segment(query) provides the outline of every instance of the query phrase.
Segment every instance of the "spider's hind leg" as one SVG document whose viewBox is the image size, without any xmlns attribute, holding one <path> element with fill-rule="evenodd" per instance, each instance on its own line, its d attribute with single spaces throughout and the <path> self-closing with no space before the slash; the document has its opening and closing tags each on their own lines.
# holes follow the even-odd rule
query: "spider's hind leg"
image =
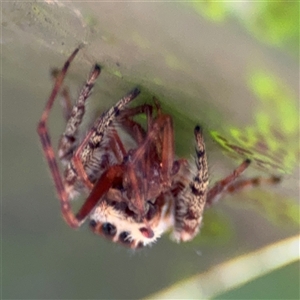
<svg viewBox="0 0 300 300">
<path fill-rule="evenodd" d="M 59 142 L 59 148 L 58 155 L 60 160 L 64 162 L 69 162 L 73 155 L 74 151 L 78 144 L 77 136 L 78 134 L 78 129 L 82 121 L 85 111 L 85 107 L 86 101 L 90 94 L 95 82 L 101 71 L 100 66 L 96 64 L 93 68 L 87 80 L 80 93 L 77 101 L 74 105 L 71 112 L 67 123 L 66 128 Z"/>
<path fill-rule="evenodd" d="M 255 186 L 271 184 L 276 184 L 281 181 L 281 177 L 277 176 L 273 176 L 266 178 L 260 177 L 256 177 L 237 180 L 235 179 L 250 165 L 250 160 L 245 160 L 239 167 L 235 169 L 233 173 L 224 179 L 219 181 L 208 191 L 206 207 L 209 207 L 220 199 L 220 195 L 221 196 L 227 193 L 234 193 L 242 190 L 246 188 L 250 188 Z"/>
<path fill-rule="evenodd" d="M 207 197 L 207 201 L 206 206 L 209 207 L 213 204 L 218 201 L 220 197 L 226 193 L 233 193 L 241 190 L 248 187 L 252 187 L 265 184 L 275 184 L 281 181 L 281 178 L 278 176 L 272 176 L 268 178 L 256 177 L 244 179 L 236 180 L 249 166 L 251 163 L 251 159 L 246 159 L 228 176 L 221 180 L 215 183 L 215 184 L 208 192 Z"/>
<path fill-rule="evenodd" d="M 256 177 L 244 179 L 237 181 L 227 187 L 226 190 L 227 193 L 233 193 L 241 190 L 245 188 L 268 184 L 276 184 L 280 182 L 281 181 L 281 177 L 277 176 L 272 176 L 268 178 Z"/>
<path fill-rule="evenodd" d="M 234 184 L 236 179 L 248 168 L 251 163 L 251 159 L 246 159 L 228 176 L 221 180 L 216 182 L 214 186 L 208 191 L 207 197 L 207 201 L 206 206 L 208 207 L 218 200 L 223 193 L 226 192 L 228 188 Z"/>
</svg>

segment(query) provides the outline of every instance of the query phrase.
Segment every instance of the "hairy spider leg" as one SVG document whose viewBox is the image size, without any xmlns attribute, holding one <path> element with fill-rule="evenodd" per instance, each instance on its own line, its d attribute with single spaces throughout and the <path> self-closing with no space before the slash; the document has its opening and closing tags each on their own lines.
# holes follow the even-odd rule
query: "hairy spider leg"
<svg viewBox="0 0 300 300">
<path fill-rule="evenodd" d="M 238 180 L 226 186 L 222 193 L 233 193 L 237 192 L 246 188 L 250 188 L 256 186 L 268 184 L 276 184 L 282 180 L 279 176 L 272 176 L 268 178 L 257 177 Z M 209 207 L 216 202 L 219 198 L 215 196 L 215 197 L 210 196 L 209 194 L 207 201 L 207 208 Z"/>
<path fill-rule="evenodd" d="M 139 89 L 136 88 L 119 100 L 116 105 L 111 108 L 95 121 L 94 125 L 89 131 L 85 138 L 79 146 L 71 160 L 70 164 L 72 169 L 78 174 L 83 182 L 91 191 L 91 192 L 76 216 L 77 219 L 81 224 L 92 211 L 99 202 L 104 194 L 115 184 L 121 182 L 123 171 L 123 167 L 120 163 L 109 167 L 100 177 L 94 186 L 89 180 L 85 171 L 85 167 L 89 162 L 93 156 L 93 152 L 97 149 L 101 147 L 101 143 L 106 132 L 111 124 L 128 103 L 135 99 L 140 93 Z"/>
<path fill-rule="evenodd" d="M 81 143 L 75 153 L 71 160 L 72 163 L 77 175 L 79 175 L 80 179 L 88 189 L 92 190 L 94 186 L 94 185 L 89 179 L 84 167 L 84 162 L 82 161 L 81 154 L 85 146 L 89 141 L 93 132 L 94 131 L 90 130 Z M 126 154 L 126 151 L 124 146 L 117 132 L 113 127 L 111 130 L 110 128 L 110 135 L 108 144 L 108 148 L 112 150 L 119 163 L 122 163 L 123 159 Z"/>
<path fill-rule="evenodd" d="M 206 205 L 209 206 L 216 202 L 219 197 L 222 193 L 226 191 L 229 186 L 230 185 L 248 168 L 251 163 L 251 159 L 246 159 L 228 176 L 221 180 L 216 182 L 214 186 L 210 189 L 209 190 L 207 194 L 207 201 Z"/>
<path fill-rule="evenodd" d="M 73 52 L 65 63 L 61 71 L 57 77 L 55 81 L 54 86 L 46 104 L 45 108 L 38 124 L 37 130 L 39 135 L 43 150 L 44 155 L 48 163 L 55 186 L 57 192 L 60 200 L 62 215 L 63 213 L 64 218 L 70 227 L 76 228 L 80 225 L 72 212 L 71 207 L 69 202 L 69 198 L 64 186 L 62 178 L 58 167 L 53 148 L 51 142 L 49 131 L 46 125 L 48 120 L 49 114 L 59 90 L 62 85 L 65 76 L 70 64 L 73 60 L 81 47 L 77 47 Z"/>
<path fill-rule="evenodd" d="M 196 126 L 194 132 L 196 143 L 196 160 L 197 172 L 195 176 L 188 186 L 181 191 L 175 199 L 175 223 L 173 237 L 177 242 L 191 240 L 198 232 L 202 219 L 204 208 L 206 203 L 207 191 L 209 182 L 208 173 L 208 167 L 205 147 L 202 130 L 200 126 Z"/>
<path fill-rule="evenodd" d="M 78 131 L 79 127 L 82 122 L 83 117 L 85 113 L 85 107 L 86 101 L 90 95 L 93 87 L 96 80 L 100 74 L 101 70 L 100 66 L 96 64 L 93 68 L 85 84 L 81 90 L 78 98 L 72 109 L 70 116 L 66 125 L 66 128 L 60 139 L 59 144 L 59 148 L 58 155 L 60 159 L 65 162 L 69 162 L 77 146 L 77 139 Z"/>
<path fill-rule="evenodd" d="M 101 143 L 105 134 L 112 123 L 127 104 L 136 98 L 140 93 L 139 89 L 136 88 L 128 94 L 119 100 L 116 105 L 115 105 L 97 119 L 92 127 L 89 131 L 84 139 L 77 149 L 71 160 L 71 168 L 79 175 L 82 182 L 90 189 L 92 189 L 94 185 L 90 181 L 85 171 L 85 167 L 89 162 L 93 156 L 93 152 L 101 147 Z M 125 148 L 119 144 L 123 150 Z"/>
</svg>

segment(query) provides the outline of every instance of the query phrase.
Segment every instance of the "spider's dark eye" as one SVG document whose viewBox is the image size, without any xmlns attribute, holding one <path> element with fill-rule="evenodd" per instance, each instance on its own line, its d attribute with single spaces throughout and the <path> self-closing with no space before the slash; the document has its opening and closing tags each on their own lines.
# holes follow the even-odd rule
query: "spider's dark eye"
<svg viewBox="0 0 300 300">
<path fill-rule="evenodd" d="M 172 170 L 172 175 L 173 175 L 177 174 L 180 168 L 180 163 L 178 161 L 174 161 L 173 163 Z"/>
<path fill-rule="evenodd" d="M 148 209 L 148 211 L 146 217 L 147 220 L 151 220 L 155 215 L 157 211 L 157 210 L 156 206 L 152 203 L 150 202 L 152 201 L 147 201 L 149 206 Z"/>
<path fill-rule="evenodd" d="M 90 220 L 89 225 L 91 226 L 89 227 L 95 228 L 97 224 L 98 223 L 94 220 Z"/>
<path fill-rule="evenodd" d="M 129 238 L 130 233 L 126 231 L 122 232 L 121 232 L 119 236 L 119 241 L 122 243 L 127 244 L 131 243 L 131 240 Z"/>
<path fill-rule="evenodd" d="M 117 231 L 115 226 L 110 223 L 106 222 L 108 223 L 103 223 L 102 226 L 102 231 L 104 235 L 109 236 L 113 236 L 115 235 Z"/>
</svg>

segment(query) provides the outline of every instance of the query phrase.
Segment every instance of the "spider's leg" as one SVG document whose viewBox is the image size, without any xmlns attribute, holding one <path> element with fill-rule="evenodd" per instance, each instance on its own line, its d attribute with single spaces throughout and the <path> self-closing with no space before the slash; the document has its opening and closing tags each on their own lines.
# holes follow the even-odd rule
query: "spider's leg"
<svg viewBox="0 0 300 300">
<path fill-rule="evenodd" d="M 162 191 L 171 186 L 171 178 L 173 174 L 174 152 L 174 140 L 172 122 L 172 118 L 168 115 L 159 115 L 150 125 L 146 136 L 144 140 L 135 150 L 129 162 L 127 162 L 126 174 L 128 175 L 128 188 L 131 192 L 131 199 L 130 204 L 132 209 L 143 218 L 146 212 L 146 202 L 150 199 L 153 194 L 153 188 L 159 184 L 159 187 L 155 187 Z M 142 176 L 137 174 L 144 174 Z M 153 164 L 155 161 L 155 167 Z"/>
<path fill-rule="evenodd" d="M 77 220 L 81 223 L 86 219 L 96 206 L 104 195 L 113 185 L 118 183 L 122 181 L 122 178 L 124 170 L 122 165 L 113 165 L 106 170 L 100 177 L 94 186 L 91 192 L 88 197 L 79 211 L 76 215 Z"/>
<path fill-rule="evenodd" d="M 139 160 L 132 163 L 129 162 L 127 165 L 127 173 L 128 179 L 130 183 L 130 189 L 132 193 L 131 197 L 133 200 L 129 204 L 133 210 L 134 209 L 143 217 L 144 212 L 144 208 L 145 198 L 144 200 L 145 191 L 148 191 L 148 181 L 149 179 L 147 175 L 151 167 L 150 155 L 151 151 L 151 146 L 149 145 L 145 150 L 143 157 Z M 146 132 L 142 125 L 137 122 L 131 118 L 139 114 L 145 114 L 147 119 L 147 127 L 150 128 L 152 121 L 152 106 L 147 104 L 146 104 L 124 110 L 118 120 L 122 126 L 122 129 L 126 131 L 134 140 L 138 147 L 142 144 L 146 136 Z M 138 178 L 141 180 L 140 183 L 136 176 L 136 172 L 142 170 L 144 174 L 143 178 Z"/>
<path fill-rule="evenodd" d="M 141 144 L 144 139 L 146 135 L 146 133 L 142 126 L 137 122 L 131 119 L 131 117 L 133 117 L 139 114 L 145 114 L 147 118 L 148 127 L 148 129 L 152 121 L 152 106 L 148 104 L 144 104 L 133 108 L 129 108 L 125 110 L 121 113 L 118 121 L 121 123 L 122 127 L 137 143 L 137 144 Z"/>
<path fill-rule="evenodd" d="M 171 184 L 170 179 L 172 172 L 174 161 L 174 134 L 172 118 L 168 115 L 163 117 L 167 118 L 165 119 L 165 125 L 163 129 L 162 144 L 162 148 L 161 169 L 161 175 L 163 183 L 163 185 L 168 186 Z"/>
<path fill-rule="evenodd" d="M 204 141 L 202 131 L 200 127 L 196 126 L 194 131 L 196 143 L 196 160 L 197 172 L 195 176 L 188 186 L 175 198 L 175 228 L 173 234 L 173 238 L 177 241 L 186 241 L 190 240 L 198 233 L 206 201 L 207 191 L 209 181 L 208 176 L 208 169 L 207 160 Z"/>
<path fill-rule="evenodd" d="M 70 167 L 76 170 L 76 173 L 80 179 L 89 190 L 92 190 L 94 185 L 90 180 L 85 170 L 84 163 L 88 163 L 88 159 L 91 159 L 86 156 L 82 156 L 82 152 L 88 143 L 94 131 L 90 130 L 81 143 L 77 149 L 74 155 L 71 160 L 71 163 Z M 124 146 L 118 134 L 114 128 L 110 128 L 110 135 L 109 141 L 107 145 L 113 152 L 120 164 L 123 160 L 124 156 L 126 155 L 126 151 Z M 66 180 L 67 185 L 69 180 Z M 97 164 L 97 168 L 99 167 Z"/>
<path fill-rule="evenodd" d="M 241 190 L 245 188 L 251 187 L 268 184 L 276 184 L 280 182 L 281 181 L 281 177 L 277 176 L 272 176 L 268 178 L 258 177 L 250 178 L 242 180 L 237 181 L 232 184 L 231 184 L 226 188 L 226 192 L 231 193 L 233 193 Z"/>
<path fill-rule="evenodd" d="M 77 139 L 78 129 L 82 121 L 85 111 L 85 107 L 86 101 L 90 94 L 95 82 L 101 71 L 101 67 L 96 64 L 93 68 L 88 79 L 85 84 L 80 93 L 77 101 L 73 107 L 64 132 L 59 142 L 59 149 L 58 154 L 59 158 L 63 161 L 68 162 L 73 155 L 75 149 L 77 145 Z"/>
<path fill-rule="evenodd" d="M 268 178 L 257 177 L 239 180 L 234 182 L 230 184 L 224 188 L 223 193 L 234 193 L 246 188 L 250 188 L 256 186 L 268 184 L 276 184 L 281 181 L 281 178 L 277 176 L 273 176 Z M 210 193 L 208 193 L 207 202 L 207 207 L 208 207 L 215 203 L 218 198 L 212 197 Z"/>
<path fill-rule="evenodd" d="M 174 136 L 173 131 L 172 118 L 168 115 L 160 115 L 157 119 L 153 120 L 153 121 L 148 130 L 147 135 L 143 142 L 136 150 L 133 156 L 132 163 L 141 160 L 149 147 L 149 146 L 154 145 L 158 146 L 157 143 L 161 143 L 161 149 L 159 150 L 161 155 L 161 170 L 163 181 L 167 183 L 171 173 L 173 165 L 174 159 Z M 156 142 L 158 138 L 159 142 Z"/>
<path fill-rule="evenodd" d="M 37 130 L 39 135 L 43 150 L 45 156 L 48 163 L 55 186 L 57 192 L 60 200 L 61 207 L 62 213 L 66 221 L 70 226 L 75 228 L 79 226 L 79 224 L 72 212 L 71 207 L 69 201 L 69 196 L 65 189 L 59 169 L 57 163 L 51 141 L 48 128 L 47 127 L 47 123 L 50 111 L 60 88 L 64 79 L 66 73 L 70 64 L 78 52 L 81 47 L 77 47 L 65 63 L 61 71 L 57 77 L 55 81 L 54 86 L 47 102 L 44 110 L 38 124 Z"/>
<path fill-rule="evenodd" d="M 70 118 L 73 105 L 71 100 L 70 93 L 68 87 L 64 86 L 63 86 L 61 91 L 60 93 L 62 97 L 61 106 L 62 104 L 63 115 L 66 121 Z M 51 74 L 51 75 L 54 80 L 55 81 L 60 72 L 60 70 L 55 68 L 56 69 L 52 69 Z"/>
<path fill-rule="evenodd" d="M 232 184 L 249 166 L 251 162 L 250 159 L 246 159 L 228 176 L 221 180 L 215 183 L 215 185 L 208 191 L 207 196 L 207 206 L 209 206 L 213 204 L 221 194 L 227 190 L 228 186 Z"/>
<path fill-rule="evenodd" d="M 147 119 L 147 128 L 150 128 L 153 119 L 152 115 L 152 111 L 153 107 L 149 104 L 145 104 L 136 107 L 127 109 L 121 113 L 119 121 L 122 125 L 122 129 L 124 130 L 134 139 L 138 146 L 142 144 L 146 136 L 146 132 L 142 125 L 132 119 L 131 118 L 139 114 L 145 114 Z M 145 174 L 149 174 L 149 168 L 151 167 L 150 155 L 151 150 L 149 149 L 152 147 L 147 147 L 142 160 L 139 163 L 139 168 L 145 171 Z M 147 184 L 148 180 L 147 176 L 144 176 L 143 180 L 143 184 L 144 191 L 147 190 Z M 132 169 L 129 173 L 133 171 Z"/>
<path fill-rule="evenodd" d="M 110 138 L 108 146 L 112 151 L 117 159 L 119 163 L 122 163 L 125 155 L 126 155 L 126 150 L 124 145 L 120 138 L 120 137 L 118 133 L 115 128 L 112 128 L 110 131 Z"/>
<path fill-rule="evenodd" d="M 61 106 L 62 104 L 63 114 L 66 121 L 67 121 L 70 119 L 72 111 L 72 107 L 73 107 L 70 94 L 69 89 L 68 87 L 64 86 L 61 93 L 62 97 Z"/>
<path fill-rule="evenodd" d="M 89 165 L 93 159 L 93 155 L 94 151 L 100 148 L 105 134 L 112 123 L 129 102 L 133 100 L 139 95 L 140 91 L 136 88 L 130 92 L 130 93 L 119 100 L 116 105 L 115 105 L 105 113 L 101 117 L 97 119 L 93 126 L 89 131 L 84 139 L 77 149 L 72 158 L 71 163 L 66 171 L 72 170 L 76 170 L 76 174 L 72 172 L 73 176 L 66 180 L 66 184 L 70 183 L 71 185 L 74 180 L 74 176 L 80 175 L 79 176 L 84 184 L 90 189 L 94 186 L 90 181 L 86 172 L 85 167 Z M 98 166 L 95 166 L 95 171 L 98 171 Z"/>
<path fill-rule="evenodd" d="M 170 126 L 163 126 L 171 122 L 171 118 L 168 116 L 160 116 L 159 119 L 152 120 L 152 106 L 144 105 L 122 112 L 122 117 L 120 121 L 125 128 L 128 127 L 128 130 L 138 144 L 132 155 L 129 156 L 126 162 L 126 175 L 127 189 L 130 193 L 130 201 L 129 205 L 142 219 L 145 214 L 145 205 L 148 194 L 148 182 L 152 176 L 151 175 L 152 165 L 151 167 L 152 158 L 156 156 L 156 161 L 158 161 L 157 151 L 155 143 L 155 140 L 162 130 L 170 131 L 169 128 L 165 129 L 165 128 Z M 138 123 L 128 118 L 141 113 L 145 113 L 147 117 L 148 127 L 148 131 L 146 134 L 143 128 Z M 162 165 L 165 169 L 165 160 Z M 129 129 L 130 124 L 134 128 Z M 142 171 L 143 176 L 138 176 L 140 175 Z M 173 138 L 168 140 L 172 142 Z M 159 162 L 156 167 L 159 168 Z M 173 167 L 173 160 L 172 165 Z"/>
<path fill-rule="evenodd" d="M 85 150 L 92 150 L 100 146 L 107 129 L 110 127 L 112 122 L 116 120 L 117 116 L 119 116 L 120 112 L 125 109 L 126 105 L 136 98 L 140 93 L 140 90 L 137 88 L 135 88 L 125 96 L 122 98 L 111 108 L 98 119 L 96 121 L 94 125 L 91 130 L 92 130 L 92 134 L 88 143 Z"/>
<path fill-rule="evenodd" d="M 162 115 L 161 106 L 157 98 L 155 97 L 153 97 L 153 101 L 157 112 L 158 116 Z"/>
</svg>

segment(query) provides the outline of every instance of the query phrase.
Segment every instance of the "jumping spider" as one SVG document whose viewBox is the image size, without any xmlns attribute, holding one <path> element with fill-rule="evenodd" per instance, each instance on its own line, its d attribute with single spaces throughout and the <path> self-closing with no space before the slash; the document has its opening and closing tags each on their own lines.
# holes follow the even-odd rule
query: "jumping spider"
<svg viewBox="0 0 300 300">
<path fill-rule="evenodd" d="M 60 89 L 68 68 L 81 47 L 78 47 L 66 61 L 61 71 L 57 74 L 54 86 L 38 125 L 38 132 L 42 145 L 60 201 L 63 217 L 70 227 L 77 228 L 89 218 L 90 227 L 93 232 L 132 248 L 139 248 L 154 243 L 166 230 L 173 229 L 173 238 L 177 241 L 188 241 L 194 238 L 199 230 L 204 209 L 212 204 L 221 194 L 233 192 L 247 186 L 258 185 L 262 180 L 258 178 L 235 181 L 235 179 L 251 164 L 247 158 L 232 174 L 216 183 L 212 188 L 208 189 L 209 179 L 205 145 L 201 128 L 196 126 L 194 132 L 196 144 L 196 171 L 192 172 L 186 159 L 176 159 L 174 152 L 174 137 L 172 117 L 162 112 L 158 101 L 154 100 L 153 105 L 145 104 L 130 109 L 126 106 L 141 93 L 137 88 L 121 99 L 110 109 L 97 118 L 83 139 L 78 139 L 78 130 L 85 112 L 85 103 L 101 70 L 98 64 L 94 66 L 73 108 L 66 93 L 64 99 L 64 109 L 67 125 L 59 143 L 58 157 L 65 167 L 63 177 L 60 172 L 47 127 L 48 115 Z M 80 193 L 88 194 L 87 198 L 78 213 L 74 215 L 71 209 L 70 200 Z M 130 136 L 136 145 L 130 149 L 126 146 L 117 129 Z M 146 127 L 133 119 L 140 114 L 146 116 Z M 279 181 L 277 176 L 264 181 L 273 182 Z"/>
</svg>

